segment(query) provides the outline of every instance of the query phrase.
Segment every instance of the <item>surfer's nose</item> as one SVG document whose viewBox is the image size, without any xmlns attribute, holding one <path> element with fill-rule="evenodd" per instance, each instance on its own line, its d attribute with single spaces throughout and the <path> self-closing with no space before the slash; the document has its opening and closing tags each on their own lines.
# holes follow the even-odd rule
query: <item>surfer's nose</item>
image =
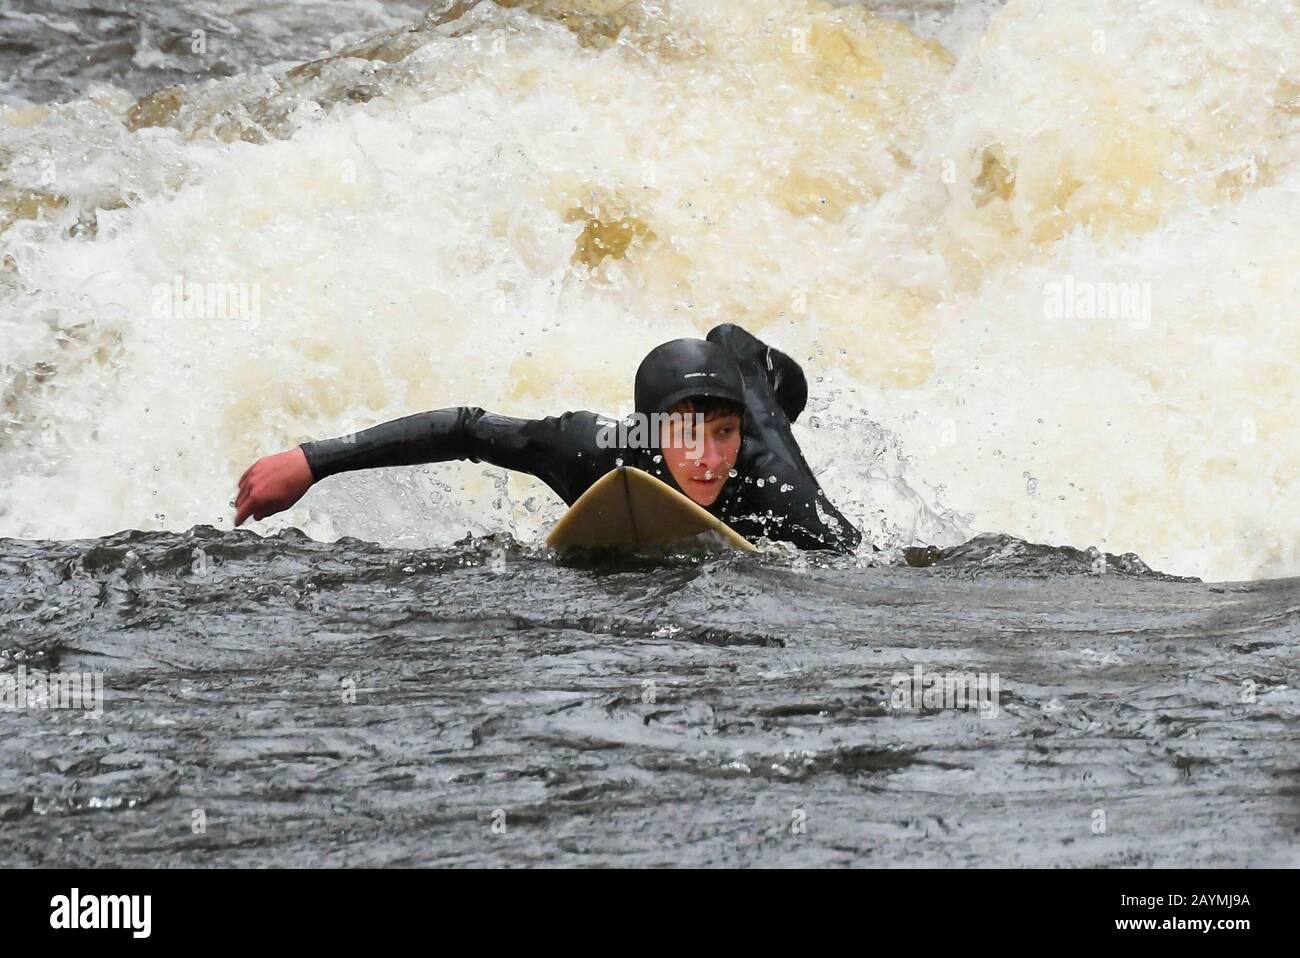
<svg viewBox="0 0 1300 958">
<path fill-rule="evenodd" d="M 711 439 L 706 437 L 700 459 L 700 465 L 712 472 L 716 474 L 723 461 L 723 456 L 716 442 Z"/>
</svg>

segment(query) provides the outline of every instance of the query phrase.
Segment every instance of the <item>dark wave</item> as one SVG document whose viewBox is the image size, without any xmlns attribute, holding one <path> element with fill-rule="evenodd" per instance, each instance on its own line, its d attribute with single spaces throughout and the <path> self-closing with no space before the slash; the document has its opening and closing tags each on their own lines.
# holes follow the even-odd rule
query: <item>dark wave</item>
<svg viewBox="0 0 1300 958">
<path fill-rule="evenodd" d="M 1300 630 L 1300 580 L 1207 584 L 1135 570 L 1096 574 L 1074 550 L 1037 547 L 1004 537 L 968 542 L 929 567 L 797 564 L 771 556 L 685 554 L 612 565 L 567 563 L 508 539 L 469 539 L 449 549 L 398 552 L 352 539 L 325 545 L 292 532 L 270 538 L 199 527 L 183 534 L 131 532 L 73 543 L 0 540 L 0 642 L 5 670 L 102 671 L 105 690 L 102 716 L 33 708 L 0 716 L 0 807 L 11 864 L 899 864 L 1284 864 L 1297 813 L 1295 637 Z M 1001 683 L 998 715 L 938 706 L 899 712 L 891 696 L 918 665 L 928 672 L 997 674 Z M 1110 816 L 1108 833 L 1091 831 L 1096 808 Z M 205 813 L 206 834 L 187 827 L 196 809 Z M 794 812 L 806 815 L 806 832 L 790 831 Z"/>
</svg>

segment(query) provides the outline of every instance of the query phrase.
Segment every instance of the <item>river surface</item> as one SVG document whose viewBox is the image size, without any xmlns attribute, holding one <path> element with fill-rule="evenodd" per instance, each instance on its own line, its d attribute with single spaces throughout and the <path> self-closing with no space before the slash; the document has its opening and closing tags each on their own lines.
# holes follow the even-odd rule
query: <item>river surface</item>
<svg viewBox="0 0 1300 958">
<path fill-rule="evenodd" d="M 1300 333 L 1295 317 L 1300 220 L 1300 12 L 1292 0 L 1007 0 L 823 3 L 806 0 L 506 0 L 502 2 L 14 0 L 0 3 L 0 865 L 851 865 L 1300 866 Z M 832 560 L 790 554 L 558 558 L 538 546 L 563 506 L 537 481 L 469 463 L 333 476 L 286 513 L 237 532 L 230 507 L 238 475 L 258 456 L 426 409 L 466 403 L 520 416 L 627 411 L 636 362 L 655 344 L 732 321 L 792 354 L 808 372 L 811 402 L 795 433 L 827 493 L 867 536 L 861 554 Z M 49 676 L 86 676 L 90 708 L 41 708 Z M 984 698 L 924 696 L 972 680 Z"/>
<path fill-rule="evenodd" d="M 137 533 L 59 544 L 0 541 L 0 624 L 11 669 L 105 672 L 102 712 L 30 709 L 0 716 L 0 823 L 6 865 L 859 865 L 1296 866 L 1300 807 L 1300 694 L 1295 657 L 1300 581 L 1210 584 L 1157 577 L 1111 556 L 1103 573 L 1092 556 L 989 536 L 945 553 L 930 568 L 825 566 L 780 555 L 681 555 L 631 562 L 560 560 L 510 542 L 479 540 L 437 550 L 392 551 L 352 540 L 322 545 L 290 532 L 270 539 L 200 528 L 186 534 Z M 997 709 L 895 708 L 896 679 L 919 667 L 926 673 L 980 672 L 998 676 Z"/>
</svg>

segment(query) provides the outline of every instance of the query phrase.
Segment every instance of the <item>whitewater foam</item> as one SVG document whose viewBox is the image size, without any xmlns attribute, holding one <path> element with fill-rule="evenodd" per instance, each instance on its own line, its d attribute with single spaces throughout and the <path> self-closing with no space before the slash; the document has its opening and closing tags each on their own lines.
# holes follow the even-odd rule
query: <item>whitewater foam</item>
<svg viewBox="0 0 1300 958">
<path fill-rule="evenodd" d="M 637 360 L 657 342 L 737 321 L 802 360 L 813 396 L 797 434 L 830 496 L 880 544 L 953 543 L 980 529 L 1140 555 L 1158 569 L 1223 579 L 1299 573 L 1297 392 L 1300 330 L 1287 309 L 1296 284 L 1300 32 L 1293 4 L 1014 2 L 913 29 L 851 6 L 752 0 L 658 3 L 486 3 L 392 41 L 373 60 L 343 55 L 291 78 L 254 72 L 146 102 L 104 85 L 77 102 L 0 113 L 0 225 L 1 393 L 0 536 L 63 537 L 230 522 L 233 482 L 255 456 L 427 408 L 468 403 L 519 416 L 624 408 Z M 536 539 L 559 513 L 559 503 L 529 478 L 467 463 L 333 478 L 266 527 L 421 546 L 500 529 Z M 158 315 L 151 292 L 176 278 L 257 289 L 259 317 Z M 1149 319 L 1048 310 L 1048 289 L 1146 285 Z"/>
</svg>

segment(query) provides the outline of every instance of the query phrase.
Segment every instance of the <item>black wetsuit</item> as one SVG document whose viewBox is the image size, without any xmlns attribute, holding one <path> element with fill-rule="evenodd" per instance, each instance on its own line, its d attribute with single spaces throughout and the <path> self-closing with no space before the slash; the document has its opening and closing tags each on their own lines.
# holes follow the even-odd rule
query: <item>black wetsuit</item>
<svg viewBox="0 0 1300 958">
<path fill-rule="evenodd" d="M 385 423 L 347 437 L 301 444 L 316 481 L 336 473 L 369 468 L 460 460 L 480 461 L 537 476 L 570 506 L 598 479 L 620 464 L 639 467 L 677 489 L 677 485 L 655 449 L 604 448 L 597 438 L 612 420 L 584 410 L 532 421 L 496 415 L 474 407 L 457 407 L 426 412 Z M 862 535 L 826 498 L 794 439 L 790 424 L 801 413 L 807 398 L 806 381 L 797 363 L 734 324 L 714 328 L 706 338 L 726 348 L 738 363 L 744 380 L 745 403 L 741 447 L 732 476 L 708 511 L 751 540 L 765 536 L 807 549 L 854 550 Z"/>
</svg>

